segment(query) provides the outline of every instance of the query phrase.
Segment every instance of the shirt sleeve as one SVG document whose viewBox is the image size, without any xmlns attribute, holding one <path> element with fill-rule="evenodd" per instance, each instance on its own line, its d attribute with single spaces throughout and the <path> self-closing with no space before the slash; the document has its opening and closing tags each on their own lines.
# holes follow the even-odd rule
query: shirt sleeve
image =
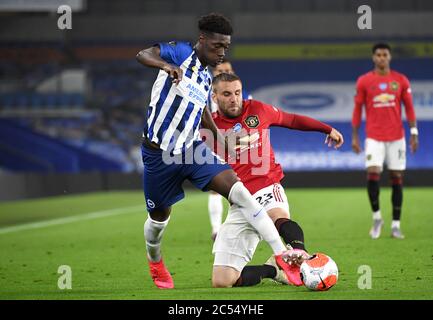
<svg viewBox="0 0 433 320">
<path fill-rule="evenodd" d="M 266 109 L 265 110 L 267 116 L 271 121 L 271 125 L 289 128 L 290 129 L 305 131 L 315 131 L 322 132 L 328 134 L 332 131 L 332 127 L 324 123 L 310 117 L 305 116 L 291 113 L 287 113 L 279 109 L 269 105 L 264 105 Z"/>
<path fill-rule="evenodd" d="M 415 110 L 414 111 L 413 101 L 410 83 L 407 77 L 403 77 L 402 85 L 401 100 L 403 101 L 405 109 L 407 121 L 416 121 Z"/>
<path fill-rule="evenodd" d="M 167 43 L 159 43 L 155 45 L 160 47 L 160 57 L 167 62 L 175 65 L 179 66 L 188 58 L 192 51 L 191 46 L 186 43 L 180 42 L 176 42 L 172 41 Z"/>
<path fill-rule="evenodd" d="M 359 78 L 356 85 L 356 93 L 354 99 L 354 108 L 352 116 L 352 126 L 355 127 L 359 127 L 361 123 L 362 113 L 362 108 L 365 103 L 366 97 L 365 87 L 364 87 L 363 83 L 362 78 Z"/>
</svg>

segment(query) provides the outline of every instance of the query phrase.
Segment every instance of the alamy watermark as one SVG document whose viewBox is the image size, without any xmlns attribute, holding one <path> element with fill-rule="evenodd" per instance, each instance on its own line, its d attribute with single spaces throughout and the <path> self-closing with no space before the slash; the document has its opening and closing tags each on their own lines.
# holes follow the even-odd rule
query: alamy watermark
<svg viewBox="0 0 433 320">
<path fill-rule="evenodd" d="M 372 270 L 370 266 L 368 265 L 362 265 L 358 267 L 357 273 L 361 275 L 358 279 L 357 285 L 359 289 L 364 290 L 368 289 L 372 289 Z"/>
<path fill-rule="evenodd" d="M 68 29 L 72 29 L 72 10 L 70 6 L 68 5 L 62 5 L 58 7 L 57 13 L 62 15 L 58 18 L 57 23 L 57 25 L 60 30 Z"/>
<path fill-rule="evenodd" d="M 370 6 L 366 5 L 362 5 L 358 7 L 357 13 L 362 15 L 358 18 L 357 23 L 357 25 L 360 30 L 364 30 L 366 29 L 371 30 L 372 28 L 372 10 Z"/>
<path fill-rule="evenodd" d="M 66 265 L 62 265 L 58 267 L 57 273 L 62 275 L 58 278 L 57 285 L 60 290 L 65 290 L 65 289 L 69 290 L 72 289 L 72 270 L 70 266 Z"/>
<path fill-rule="evenodd" d="M 201 140 L 205 142 L 200 144 L 200 140 L 194 141 L 191 146 L 184 150 L 182 142 L 180 144 L 182 132 L 176 131 L 171 135 L 166 135 L 161 139 L 160 146 L 162 150 L 162 159 L 164 163 L 168 165 L 175 164 L 213 164 L 224 161 L 229 164 L 248 164 L 252 165 L 252 175 L 264 175 L 269 173 L 271 160 L 270 153 L 271 152 L 270 133 L 270 129 L 252 129 L 248 131 L 245 128 L 235 132 L 231 129 L 227 130 L 219 130 L 224 140 L 215 139 L 214 135 L 211 130 L 205 129 L 200 129 Z"/>
</svg>

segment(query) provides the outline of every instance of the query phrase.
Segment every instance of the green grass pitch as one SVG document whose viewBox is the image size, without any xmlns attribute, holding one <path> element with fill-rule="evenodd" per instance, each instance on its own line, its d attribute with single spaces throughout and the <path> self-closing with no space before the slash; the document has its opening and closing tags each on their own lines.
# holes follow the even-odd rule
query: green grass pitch
<svg viewBox="0 0 433 320">
<path fill-rule="evenodd" d="M 207 194 L 189 190 L 185 199 L 175 206 L 163 240 L 164 259 L 175 280 L 175 290 L 159 290 L 151 282 L 145 256 L 143 225 L 146 217 L 142 192 L 116 192 L 66 196 L 0 203 L 0 299 L 222 299 L 226 300 L 245 299 L 261 300 L 348 299 L 433 299 L 433 225 L 432 220 L 433 188 L 405 188 L 401 230 L 407 235 L 405 240 L 390 239 L 390 189 L 383 188 L 380 196 L 385 224 L 381 239 L 371 240 L 368 235 L 371 217 L 365 188 L 355 189 L 286 189 L 293 219 L 299 222 L 304 230 L 307 247 L 310 252 L 320 251 L 330 255 L 337 263 L 340 272 L 338 284 L 327 292 L 312 292 L 303 287 L 282 286 L 266 279 L 256 287 L 211 289 L 211 274 L 213 258 L 211 251 L 210 226 L 207 210 Z M 58 267 L 66 264 L 72 269 L 72 290 L 58 289 Z M 362 274 L 358 272 L 361 265 L 371 267 L 372 289 L 362 289 L 358 287 Z M 262 241 L 251 263 L 262 264 L 271 254 L 269 247 Z M 62 218 L 48 225 L 44 222 Z"/>
</svg>

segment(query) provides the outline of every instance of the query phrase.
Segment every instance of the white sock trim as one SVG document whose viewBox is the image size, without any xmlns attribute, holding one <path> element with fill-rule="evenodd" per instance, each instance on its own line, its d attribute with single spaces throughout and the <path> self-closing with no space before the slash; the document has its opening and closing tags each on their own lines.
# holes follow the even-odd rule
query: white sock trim
<svg viewBox="0 0 433 320">
<path fill-rule="evenodd" d="M 233 203 L 232 198 L 233 194 L 235 191 L 235 189 L 237 189 L 243 186 L 244 186 L 242 182 L 240 181 L 236 181 L 238 182 L 234 183 L 229 192 L 228 199 L 231 203 Z"/>
<path fill-rule="evenodd" d="M 400 226 L 400 220 L 392 220 L 391 228 L 398 228 L 399 230 Z"/>
<path fill-rule="evenodd" d="M 373 212 L 373 218 L 374 220 L 378 220 L 382 219 L 381 212 L 380 210 Z"/>
<path fill-rule="evenodd" d="M 152 223 L 153 223 L 157 225 L 167 225 L 170 219 L 170 215 L 166 220 L 162 221 L 153 220 L 148 213 L 148 218 L 151 222 Z"/>
</svg>

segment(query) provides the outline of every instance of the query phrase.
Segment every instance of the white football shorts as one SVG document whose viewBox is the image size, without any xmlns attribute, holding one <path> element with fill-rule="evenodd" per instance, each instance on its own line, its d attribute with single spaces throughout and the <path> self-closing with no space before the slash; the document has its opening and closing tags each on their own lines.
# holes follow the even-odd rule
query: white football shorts
<svg viewBox="0 0 433 320">
<path fill-rule="evenodd" d="M 383 164 L 386 163 L 388 170 L 396 170 L 401 171 L 406 169 L 406 142 L 404 137 L 401 139 L 387 142 L 383 141 L 379 141 L 369 138 L 365 139 L 365 150 L 366 160 L 365 164 L 366 168 L 373 166 L 377 166 L 383 169 Z"/>
<path fill-rule="evenodd" d="M 215 256 L 214 262 L 214 266 L 227 266 L 232 267 L 240 272 L 251 260 L 261 238 L 259 234 L 249 223 L 245 218 L 237 205 L 232 205 L 229 210 L 228 216 L 220 228 L 213 247 L 213 252 Z M 279 184 L 273 184 L 256 192 L 253 196 L 267 211 L 274 208 L 282 208 L 286 210 L 290 217 L 289 205 L 283 187 Z"/>
</svg>

